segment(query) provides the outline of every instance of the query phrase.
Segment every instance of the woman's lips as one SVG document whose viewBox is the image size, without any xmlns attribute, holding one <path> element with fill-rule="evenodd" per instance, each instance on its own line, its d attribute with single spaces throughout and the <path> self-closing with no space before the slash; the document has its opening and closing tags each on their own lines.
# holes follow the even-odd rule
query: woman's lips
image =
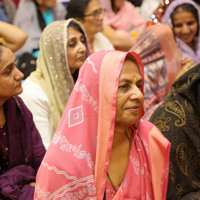
<svg viewBox="0 0 200 200">
<path fill-rule="evenodd" d="M 86 56 L 82 56 L 78 58 L 78 60 L 83 61 L 87 60 L 86 59 Z"/>
<path fill-rule="evenodd" d="M 139 106 L 134 106 L 126 108 L 126 110 L 130 111 L 130 112 L 138 114 L 140 111 L 141 107 Z"/>
</svg>

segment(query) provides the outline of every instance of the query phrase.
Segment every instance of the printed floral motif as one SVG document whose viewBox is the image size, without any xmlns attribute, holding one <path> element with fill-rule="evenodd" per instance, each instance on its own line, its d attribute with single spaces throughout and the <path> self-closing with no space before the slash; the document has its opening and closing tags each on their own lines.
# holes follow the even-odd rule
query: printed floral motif
<svg viewBox="0 0 200 200">
<path fill-rule="evenodd" d="M 85 159 L 87 161 L 89 168 L 93 169 L 94 171 L 94 161 L 92 159 L 91 155 L 84 150 L 81 150 L 82 145 L 77 146 L 77 145 L 70 144 L 70 143 L 66 138 L 65 136 L 62 136 L 58 133 L 61 133 L 59 132 L 57 133 L 56 133 L 52 141 L 52 142 L 54 145 L 59 144 L 60 146 L 60 150 L 64 152 L 69 152 L 73 153 L 74 156 L 79 159 Z"/>
<path fill-rule="evenodd" d="M 92 105 L 93 105 L 94 109 L 96 112 L 97 114 L 98 112 L 98 104 L 97 100 L 93 100 L 95 99 L 91 96 L 90 95 L 86 88 L 84 84 L 81 84 L 81 80 L 79 81 L 77 81 L 75 86 L 74 89 L 76 92 L 81 92 L 82 94 L 82 100 L 86 101 L 87 102 Z"/>
<path fill-rule="evenodd" d="M 34 199 L 37 200 L 37 198 L 46 200 L 51 194 L 49 193 L 51 192 L 46 192 L 45 188 L 40 188 L 38 183 L 36 183 L 35 188 L 35 192 L 37 195 L 38 196 Z"/>
<path fill-rule="evenodd" d="M 134 157 L 131 155 L 130 154 L 130 158 L 134 171 L 134 173 L 137 175 L 142 174 L 140 175 L 144 175 L 144 166 L 141 166 L 139 161 Z"/>
<path fill-rule="evenodd" d="M 96 197 L 92 197 L 93 196 L 97 195 L 96 194 L 96 190 L 95 185 L 92 185 L 91 184 L 87 185 L 88 186 L 82 188 L 81 190 L 74 192 L 67 193 L 64 197 L 61 198 L 61 200 L 74 200 L 85 199 L 96 200 Z M 87 197 L 89 198 L 83 198 L 86 197 Z M 87 196 L 92 196 L 90 197 Z"/>
</svg>

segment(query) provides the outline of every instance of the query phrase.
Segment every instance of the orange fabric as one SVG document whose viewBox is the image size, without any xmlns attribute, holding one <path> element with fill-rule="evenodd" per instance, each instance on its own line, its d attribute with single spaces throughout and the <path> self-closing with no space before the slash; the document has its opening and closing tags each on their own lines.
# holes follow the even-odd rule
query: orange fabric
<svg viewBox="0 0 200 200">
<path fill-rule="evenodd" d="M 167 190 L 165 186 L 168 182 L 168 167 L 167 163 L 169 163 L 169 156 L 166 155 L 166 149 L 168 153 L 169 151 L 170 153 L 170 145 L 166 142 L 166 138 L 162 135 L 158 134 L 158 129 L 154 126 L 150 132 L 149 133 L 149 139 L 150 157 L 152 165 L 152 181 L 154 193 L 155 200 L 157 200 L 164 199 L 166 196 Z M 166 173 L 162 173 L 164 172 L 165 169 L 166 171 Z"/>
</svg>

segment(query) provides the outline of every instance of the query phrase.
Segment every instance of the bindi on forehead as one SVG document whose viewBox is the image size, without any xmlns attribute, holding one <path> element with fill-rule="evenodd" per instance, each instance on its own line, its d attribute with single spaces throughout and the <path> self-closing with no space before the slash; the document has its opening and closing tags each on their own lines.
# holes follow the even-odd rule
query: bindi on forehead
<svg viewBox="0 0 200 200">
<path fill-rule="evenodd" d="M 135 75 L 133 75 L 133 78 L 134 82 L 137 82 L 137 79 Z"/>
</svg>

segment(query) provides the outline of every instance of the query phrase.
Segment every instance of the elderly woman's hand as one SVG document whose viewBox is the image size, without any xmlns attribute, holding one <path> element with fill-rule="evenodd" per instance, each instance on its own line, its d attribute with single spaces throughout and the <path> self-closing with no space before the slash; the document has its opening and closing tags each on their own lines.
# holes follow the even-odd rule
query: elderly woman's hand
<svg viewBox="0 0 200 200">
<path fill-rule="evenodd" d="M 185 57 L 184 56 L 181 60 L 181 68 L 178 73 L 176 77 L 177 80 L 180 76 L 181 76 L 187 71 L 193 67 L 195 66 L 195 64 L 193 60 L 189 58 Z"/>
</svg>

